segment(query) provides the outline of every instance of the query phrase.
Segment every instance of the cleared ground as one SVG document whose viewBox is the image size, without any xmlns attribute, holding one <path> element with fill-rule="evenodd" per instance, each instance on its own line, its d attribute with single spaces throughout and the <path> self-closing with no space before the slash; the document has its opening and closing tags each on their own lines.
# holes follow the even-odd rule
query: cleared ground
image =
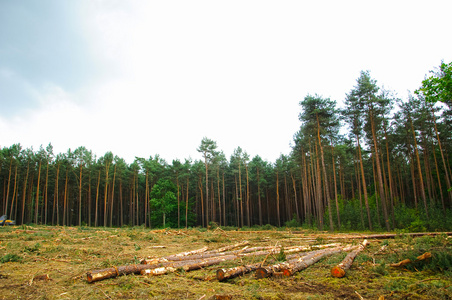
<svg viewBox="0 0 452 300">
<path fill-rule="evenodd" d="M 425 299 L 452 299 L 452 239 L 445 235 L 415 237 L 401 234 L 393 238 L 372 237 L 366 249 L 359 254 L 345 278 L 338 279 L 330 275 L 331 268 L 342 261 L 347 253 L 342 253 L 325 258 L 307 269 L 297 273 L 293 277 L 256 279 L 252 273 L 224 282 L 215 281 L 215 273 L 218 268 L 232 267 L 244 264 L 262 262 L 265 258 L 267 265 L 281 259 L 280 255 L 261 256 L 232 261 L 190 272 L 178 271 L 167 275 L 148 277 L 140 275 L 128 275 L 92 283 L 87 282 L 86 273 L 93 270 L 139 263 L 140 259 L 150 257 L 162 257 L 207 246 L 212 250 L 246 240 L 250 242 L 249 247 L 281 245 L 285 247 L 308 245 L 318 245 L 336 242 L 357 245 L 363 241 L 359 234 L 334 234 L 323 232 L 278 230 L 268 231 L 234 231 L 193 229 L 189 230 L 151 230 L 143 228 L 106 228 L 30 226 L 0 227 L 0 299 L 224 299 L 362 299 Z M 408 258 L 413 259 L 426 252 L 432 253 L 432 258 L 397 268 L 388 265 Z"/>
</svg>

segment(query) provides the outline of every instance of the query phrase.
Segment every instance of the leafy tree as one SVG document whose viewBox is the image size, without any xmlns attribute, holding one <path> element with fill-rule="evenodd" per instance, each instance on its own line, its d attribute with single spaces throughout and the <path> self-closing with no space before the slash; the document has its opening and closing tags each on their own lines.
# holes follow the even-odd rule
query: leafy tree
<svg viewBox="0 0 452 300">
<path fill-rule="evenodd" d="M 430 71 L 433 75 L 423 80 L 420 88 L 414 92 L 417 94 L 423 94 L 426 101 L 433 102 L 440 101 L 452 106 L 452 62 L 447 64 L 442 62 L 440 66 L 438 71 Z"/>
<path fill-rule="evenodd" d="M 150 194 L 150 204 L 153 210 L 152 219 L 154 225 L 161 226 L 164 228 L 168 226 L 170 227 L 174 227 L 178 226 L 177 221 L 177 208 L 178 206 L 176 194 L 177 192 L 177 187 L 170 180 L 166 179 L 160 179 L 153 187 Z M 166 220 L 167 216 L 171 217 L 167 222 Z"/>
</svg>

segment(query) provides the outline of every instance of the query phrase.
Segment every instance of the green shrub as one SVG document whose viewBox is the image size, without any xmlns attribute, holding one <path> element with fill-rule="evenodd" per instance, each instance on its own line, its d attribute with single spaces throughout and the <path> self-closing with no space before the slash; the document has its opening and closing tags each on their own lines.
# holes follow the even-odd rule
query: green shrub
<svg viewBox="0 0 452 300">
<path fill-rule="evenodd" d="M 19 262 L 21 259 L 21 257 L 15 254 L 7 254 L 3 256 L 0 260 L 1 263 L 12 262 Z"/>
</svg>

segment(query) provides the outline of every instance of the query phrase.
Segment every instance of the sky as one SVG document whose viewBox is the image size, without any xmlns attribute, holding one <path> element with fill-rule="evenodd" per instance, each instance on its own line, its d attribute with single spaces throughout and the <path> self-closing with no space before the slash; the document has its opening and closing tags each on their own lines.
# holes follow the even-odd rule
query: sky
<svg viewBox="0 0 452 300">
<path fill-rule="evenodd" d="M 308 94 L 317 94 L 337 101 L 339 105 L 353 88 L 362 70 L 368 70 L 379 86 L 394 92 L 403 99 L 419 87 L 428 72 L 439 66 L 442 60 L 452 62 L 452 47 L 450 14 L 452 2 L 448 1 L 338 1 L 194 0 L 143 1 L 57 0 L 0 0 L 0 147 L 8 147 L 16 143 L 36 150 L 51 143 L 55 153 L 63 153 L 83 145 L 99 157 L 110 151 L 132 164 L 135 157 L 148 158 L 157 154 L 166 161 L 203 158 L 197 151 L 203 137 L 215 140 L 228 159 L 236 148 L 240 147 L 252 157 L 257 155 L 272 163 L 282 154 L 290 154 L 294 134 L 299 130 L 300 101 Z"/>
</svg>

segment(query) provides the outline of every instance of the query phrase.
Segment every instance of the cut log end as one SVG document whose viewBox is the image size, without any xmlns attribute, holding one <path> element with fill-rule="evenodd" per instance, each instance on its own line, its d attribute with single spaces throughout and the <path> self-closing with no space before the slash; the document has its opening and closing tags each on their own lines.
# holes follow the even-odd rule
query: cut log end
<svg viewBox="0 0 452 300">
<path fill-rule="evenodd" d="M 257 279 L 261 279 L 269 277 L 273 274 L 269 272 L 264 268 L 258 268 L 256 271 L 255 275 Z"/>
<path fill-rule="evenodd" d="M 345 270 L 344 270 L 341 268 L 337 266 L 336 266 L 332 268 L 331 273 L 332 276 L 337 278 L 341 278 L 345 276 Z"/>
<path fill-rule="evenodd" d="M 98 272 L 87 272 L 87 279 L 88 283 L 91 283 L 108 278 L 116 277 L 116 272 L 108 271 L 110 270 L 104 270 L 106 271 Z"/>
<path fill-rule="evenodd" d="M 216 276 L 217 280 L 221 281 L 225 280 L 225 270 L 223 269 L 218 269 L 216 273 Z"/>
<path fill-rule="evenodd" d="M 289 277 L 293 275 L 292 271 L 289 269 L 284 269 L 282 272 L 284 276 Z"/>
</svg>

